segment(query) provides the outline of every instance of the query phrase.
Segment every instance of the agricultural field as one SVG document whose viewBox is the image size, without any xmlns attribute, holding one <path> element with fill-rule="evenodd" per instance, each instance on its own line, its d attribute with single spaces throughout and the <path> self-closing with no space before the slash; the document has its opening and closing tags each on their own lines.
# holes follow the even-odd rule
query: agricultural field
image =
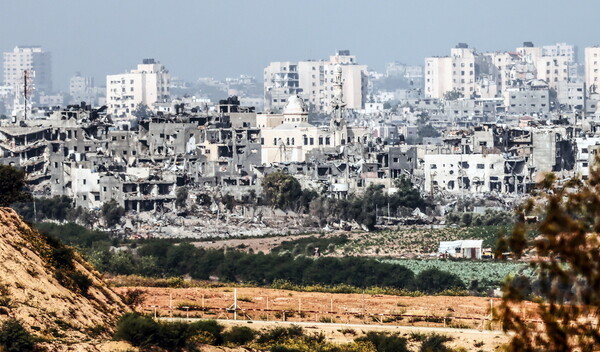
<svg viewBox="0 0 600 352">
<path fill-rule="evenodd" d="M 476 285 L 480 288 L 493 289 L 509 275 L 521 275 L 533 279 L 534 277 L 534 270 L 525 263 L 513 262 L 470 261 L 464 260 L 457 261 L 447 260 L 426 260 L 400 259 L 398 260 L 381 260 L 384 262 L 401 265 L 411 270 L 416 275 L 423 271 L 430 269 L 436 269 L 457 275 L 465 284 L 468 287 Z"/>
<path fill-rule="evenodd" d="M 484 248 L 495 248 L 499 234 L 508 232 L 511 227 L 503 226 L 451 227 L 437 228 L 422 226 L 414 226 L 383 230 L 375 232 L 368 232 L 352 233 L 348 235 L 349 242 L 336 246 L 335 254 L 347 256 L 375 256 L 405 258 L 425 257 L 430 255 L 434 255 L 438 248 L 440 241 L 475 239 L 482 239 Z"/>
</svg>

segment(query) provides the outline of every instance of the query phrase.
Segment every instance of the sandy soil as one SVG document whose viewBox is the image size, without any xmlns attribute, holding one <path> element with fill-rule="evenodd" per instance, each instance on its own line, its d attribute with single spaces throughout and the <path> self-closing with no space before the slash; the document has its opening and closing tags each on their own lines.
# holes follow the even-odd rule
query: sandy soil
<svg viewBox="0 0 600 352">
<path fill-rule="evenodd" d="M 409 349 L 418 351 L 419 343 L 410 340 L 411 333 L 419 333 L 426 334 L 435 333 L 450 336 L 453 340 L 446 343 L 447 346 L 453 348 L 462 347 L 470 351 L 495 351 L 499 346 L 508 342 L 509 336 L 498 331 L 440 328 L 412 327 L 402 326 L 392 326 L 386 327 L 371 325 L 355 326 L 349 327 L 338 324 L 313 324 L 307 325 L 303 324 L 302 327 L 309 333 L 323 333 L 326 337 L 328 341 L 335 343 L 343 343 L 352 342 L 354 339 L 363 335 L 369 331 L 386 331 L 399 334 L 409 339 Z M 229 326 L 246 326 L 256 329 L 265 329 L 280 326 L 292 325 L 294 323 L 280 322 L 275 323 L 258 321 L 220 321 L 220 323 Z M 354 333 L 348 333 L 349 330 Z"/>
<path fill-rule="evenodd" d="M 270 328 L 282 324 L 300 324 L 309 332 L 323 332 L 330 341 L 339 343 L 348 342 L 372 330 L 397 332 L 406 337 L 415 332 L 426 334 L 434 332 L 452 337 L 453 341 L 447 344 L 451 347 L 463 347 L 470 351 L 494 351 L 498 346 L 507 342 L 510 337 L 501 332 L 498 324 L 489 322 L 491 304 L 496 308 L 501 301 L 482 297 L 427 296 L 413 297 L 385 295 L 341 294 L 320 293 L 244 287 L 198 288 L 176 288 L 134 287 L 144 291 L 144 300 L 137 310 L 165 318 L 173 317 L 218 319 L 225 325 L 244 325 L 257 329 Z M 235 321 L 233 312 L 226 310 L 234 304 L 234 293 L 237 293 L 239 310 Z M 124 293 L 134 288 L 118 287 L 116 291 Z M 388 314 L 403 314 L 402 320 L 394 319 Z M 209 309 L 204 311 L 184 308 L 193 306 Z M 282 310 L 286 311 L 285 322 L 282 314 Z M 408 315 L 421 316 L 418 320 Z M 341 333 L 350 329 L 353 333 Z M 423 316 L 430 317 L 424 322 Z"/>
<path fill-rule="evenodd" d="M 443 318 L 446 317 L 446 327 L 471 327 L 476 328 L 489 327 L 490 308 L 491 304 L 498 305 L 498 301 L 491 302 L 489 298 L 475 297 L 433 296 L 411 297 L 403 296 L 356 294 L 333 294 L 244 287 L 235 289 L 230 287 L 216 288 L 136 288 L 145 291 L 144 301 L 140 308 L 153 313 L 156 308 L 158 316 L 197 316 L 219 318 L 233 318 L 233 314 L 226 309 L 234 304 L 234 291 L 237 291 L 239 315 L 242 319 L 263 320 L 284 320 L 281 311 L 286 311 L 286 321 L 311 321 L 315 322 L 331 321 L 341 323 L 366 323 L 411 325 L 422 326 L 444 326 Z M 207 312 L 183 307 L 199 307 L 212 308 Z M 124 293 L 134 288 L 118 287 L 117 292 Z M 398 321 L 389 315 L 407 315 Z M 173 312 L 168 308 L 173 306 Z"/>
</svg>

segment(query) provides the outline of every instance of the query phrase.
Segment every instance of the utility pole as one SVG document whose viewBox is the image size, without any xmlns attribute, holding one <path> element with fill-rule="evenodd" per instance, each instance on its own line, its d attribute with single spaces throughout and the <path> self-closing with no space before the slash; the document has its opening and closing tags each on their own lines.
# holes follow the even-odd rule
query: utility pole
<svg viewBox="0 0 600 352">
<path fill-rule="evenodd" d="M 24 97 L 24 120 L 27 120 L 27 99 L 28 91 L 27 82 L 28 78 L 27 73 L 29 71 L 25 70 L 23 72 L 24 83 L 23 81 L 24 87 L 23 95 Z"/>
</svg>

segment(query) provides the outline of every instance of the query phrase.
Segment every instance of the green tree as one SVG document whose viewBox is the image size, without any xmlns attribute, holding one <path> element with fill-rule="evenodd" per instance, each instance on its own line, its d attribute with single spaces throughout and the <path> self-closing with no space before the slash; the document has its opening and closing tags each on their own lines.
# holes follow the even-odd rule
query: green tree
<svg viewBox="0 0 600 352">
<path fill-rule="evenodd" d="M 262 184 L 264 197 L 268 205 L 276 207 L 283 210 L 296 209 L 298 205 L 297 202 L 302 195 L 302 190 L 300 184 L 296 178 L 288 174 L 279 171 L 268 175 L 264 178 Z"/>
<path fill-rule="evenodd" d="M 430 124 L 426 124 L 418 128 L 418 133 L 419 137 L 423 138 L 424 137 L 438 137 L 442 134 Z"/>
<path fill-rule="evenodd" d="M 126 213 L 123 207 L 119 206 L 116 200 L 112 199 L 109 201 L 104 203 L 101 209 L 101 214 L 104 220 L 107 227 L 112 227 L 116 225 L 120 222 L 122 217 Z"/>
<path fill-rule="evenodd" d="M 444 99 L 447 100 L 456 100 L 460 98 L 464 97 L 464 95 L 461 91 L 454 89 L 450 91 L 447 91 L 444 95 Z"/>
<path fill-rule="evenodd" d="M 600 331 L 598 327 L 600 320 L 600 230 L 600 167 L 597 161 L 585 183 L 577 179 L 557 184 L 553 174 L 549 174 L 538 186 L 533 195 L 519 210 L 519 218 L 510 236 L 499 241 L 498 248 L 510 247 L 514 257 L 519 258 L 526 253 L 530 254 L 530 263 L 538 274 L 540 299 L 536 301 L 535 315 L 542 321 L 543 327 L 532 324 L 519 312 L 522 302 L 528 298 L 529 285 L 521 280 L 509 280 L 504 286 L 504 298 L 497 312 L 504 330 L 513 332 L 508 351 L 595 351 L 600 349 Z M 529 223 L 536 217 L 542 220 L 533 224 Z"/>
<path fill-rule="evenodd" d="M 407 207 L 413 209 L 418 207 L 423 210 L 425 208 L 426 204 L 425 200 L 421 197 L 421 193 L 416 189 L 410 179 L 404 175 L 394 181 L 394 185 L 397 190 L 390 198 L 390 203 L 395 209 L 399 206 Z"/>
<path fill-rule="evenodd" d="M 136 107 L 132 112 L 132 115 L 136 117 L 138 119 L 144 119 L 150 116 L 151 116 L 151 111 L 147 105 L 143 103 L 139 103 Z"/>
<path fill-rule="evenodd" d="M 24 171 L 15 168 L 7 165 L 0 165 L 0 206 L 6 207 L 16 202 L 25 202 L 31 199 L 31 194 L 25 190 L 26 183 L 25 180 L 26 175 Z"/>
</svg>

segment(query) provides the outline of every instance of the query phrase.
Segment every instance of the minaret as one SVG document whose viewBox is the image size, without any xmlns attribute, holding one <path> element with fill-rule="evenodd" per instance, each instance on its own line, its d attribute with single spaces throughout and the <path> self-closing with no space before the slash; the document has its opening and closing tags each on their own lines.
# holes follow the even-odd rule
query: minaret
<svg viewBox="0 0 600 352">
<path fill-rule="evenodd" d="M 344 110 L 346 105 L 343 100 L 342 73 L 342 68 L 340 65 L 336 65 L 336 71 L 335 80 L 333 88 L 334 96 L 332 102 L 332 117 L 330 123 L 330 129 L 333 133 L 333 146 L 345 145 L 348 137 L 347 125 L 343 115 L 344 115 Z"/>
<path fill-rule="evenodd" d="M 345 125 L 345 121 L 343 115 L 343 111 L 346 105 L 343 100 L 342 74 L 342 68 L 340 65 L 336 65 L 335 72 L 335 81 L 333 86 L 333 90 L 334 96 L 332 100 L 332 117 L 330 125 L 333 128 L 339 128 L 342 124 Z"/>
</svg>

